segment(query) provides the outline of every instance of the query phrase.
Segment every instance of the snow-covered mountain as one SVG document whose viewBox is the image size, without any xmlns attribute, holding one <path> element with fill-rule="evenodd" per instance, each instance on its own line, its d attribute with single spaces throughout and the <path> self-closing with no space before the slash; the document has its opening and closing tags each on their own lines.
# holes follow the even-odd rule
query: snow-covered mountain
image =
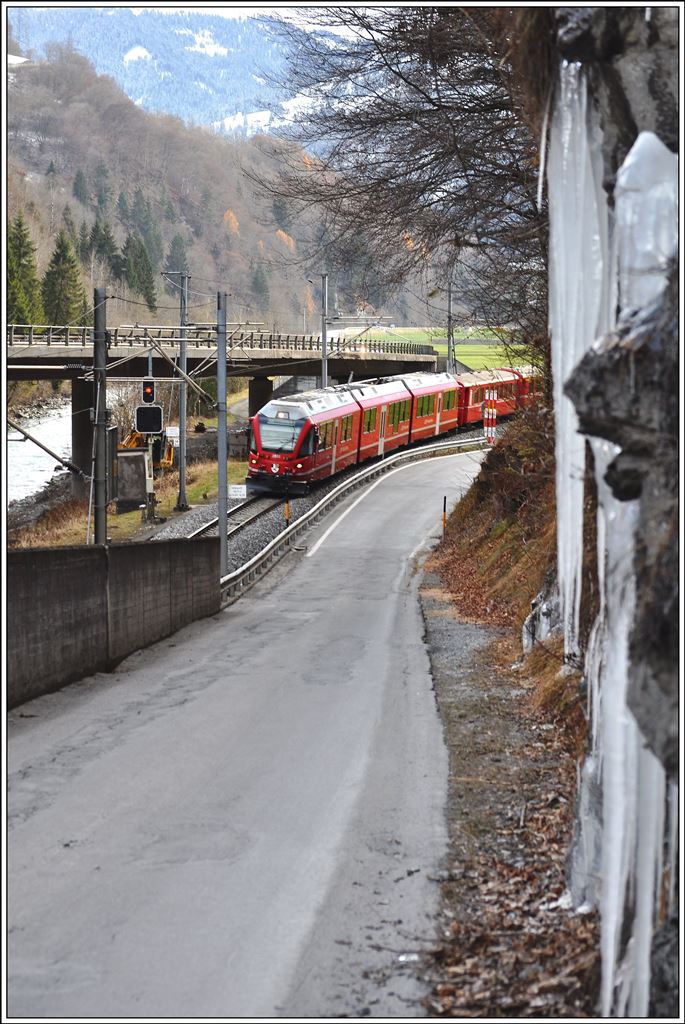
<svg viewBox="0 0 685 1024">
<path fill-rule="evenodd" d="M 219 132 L 249 134 L 266 131 L 288 117 L 288 102 L 294 98 L 274 83 L 287 77 L 288 45 L 269 14 L 246 17 L 228 17 L 184 9 L 85 7 L 8 7 L 7 12 L 12 31 L 24 54 L 40 59 L 48 55 L 51 44 L 70 45 L 90 60 L 99 74 L 109 74 L 135 103 L 150 112 L 173 114 L 188 123 L 210 126 Z"/>
</svg>

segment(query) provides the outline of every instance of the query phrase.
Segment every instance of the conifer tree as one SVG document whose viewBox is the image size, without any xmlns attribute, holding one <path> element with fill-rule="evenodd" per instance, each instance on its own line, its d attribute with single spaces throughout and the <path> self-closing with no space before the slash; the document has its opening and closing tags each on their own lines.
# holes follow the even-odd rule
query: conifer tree
<svg viewBox="0 0 685 1024">
<path fill-rule="evenodd" d="M 86 263 L 90 254 L 90 237 L 87 225 L 84 219 L 82 221 L 79 230 L 77 250 L 77 253 L 82 263 Z"/>
<path fill-rule="evenodd" d="M 71 210 L 69 204 L 66 204 L 63 211 L 62 217 L 65 229 L 72 245 L 78 254 L 79 243 L 78 234 Z"/>
<path fill-rule="evenodd" d="M 125 225 L 128 225 L 131 216 L 131 212 L 125 194 L 122 190 L 119 194 L 117 205 L 117 210 L 120 221 Z"/>
<path fill-rule="evenodd" d="M 8 258 L 10 251 L 13 256 L 13 269 L 11 273 L 8 259 L 8 288 L 14 276 L 15 297 L 18 302 L 22 294 L 25 304 L 23 311 L 26 318 L 21 322 L 37 324 L 44 322 L 43 306 L 36 257 L 36 248 L 31 239 L 27 225 L 21 213 L 18 213 L 14 221 L 10 226 L 8 237 Z"/>
<path fill-rule="evenodd" d="M 130 288 L 142 296 L 151 311 L 156 311 L 156 294 L 153 270 L 147 250 L 142 240 L 135 235 L 128 234 L 123 251 L 125 270 L 125 279 Z"/>
<path fill-rule="evenodd" d="M 11 245 L 8 247 L 7 270 L 7 323 L 12 324 L 30 324 L 34 321 L 30 314 L 29 307 L 18 270 L 16 257 Z"/>
<path fill-rule="evenodd" d="M 171 242 L 164 266 L 165 273 L 175 272 L 170 279 L 173 284 L 168 282 L 165 286 L 166 290 L 171 294 L 178 293 L 178 288 L 181 284 L 180 274 L 188 273 L 189 268 L 185 246 L 185 242 L 180 234 L 176 234 L 173 238 Z"/>
<path fill-rule="evenodd" d="M 77 324 L 83 315 L 85 293 L 76 256 L 66 233 L 61 229 L 57 237 L 56 246 L 42 282 L 42 294 L 46 317 L 51 324 Z"/>
<path fill-rule="evenodd" d="M 95 178 L 97 205 L 97 213 L 98 217 L 106 214 L 109 203 L 112 197 L 112 189 L 109 180 L 109 173 L 106 166 L 101 162 L 97 166 L 95 173 Z"/>
<path fill-rule="evenodd" d="M 264 270 L 260 262 L 253 271 L 252 280 L 252 293 L 259 299 L 262 312 L 267 311 L 270 301 L 270 297 L 268 281 Z"/>
<path fill-rule="evenodd" d="M 86 179 L 83 172 L 80 168 L 76 173 L 73 185 L 73 195 L 78 201 L 84 205 L 88 205 L 89 199 L 88 189 Z"/>
<path fill-rule="evenodd" d="M 95 248 L 98 257 L 111 268 L 114 259 L 118 251 L 116 241 L 114 237 L 111 225 L 108 221 L 100 221 L 99 231 Z"/>
<path fill-rule="evenodd" d="M 93 311 L 89 307 L 88 301 L 84 289 L 79 320 L 79 326 L 93 326 Z"/>
</svg>

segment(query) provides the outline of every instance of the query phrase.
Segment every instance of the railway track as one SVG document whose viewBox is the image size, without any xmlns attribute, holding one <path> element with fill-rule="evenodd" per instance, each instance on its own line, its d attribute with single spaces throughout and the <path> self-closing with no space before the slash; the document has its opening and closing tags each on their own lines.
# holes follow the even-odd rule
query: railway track
<svg viewBox="0 0 685 1024">
<path fill-rule="evenodd" d="M 255 496 L 228 510 L 227 533 L 228 538 L 239 533 L 254 522 L 285 503 L 285 499 L 265 496 Z M 218 535 L 218 516 L 201 526 L 192 533 L 188 535 L 189 539 L 205 536 Z"/>
</svg>

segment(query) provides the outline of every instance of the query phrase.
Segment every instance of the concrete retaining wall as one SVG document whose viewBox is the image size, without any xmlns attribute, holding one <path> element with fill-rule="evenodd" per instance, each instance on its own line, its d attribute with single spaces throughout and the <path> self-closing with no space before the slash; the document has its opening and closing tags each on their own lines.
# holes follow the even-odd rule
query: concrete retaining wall
<svg viewBox="0 0 685 1024">
<path fill-rule="evenodd" d="M 8 643 L 7 704 L 10 708 L 98 671 L 108 671 L 129 654 L 167 636 L 195 620 L 220 611 L 219 538 L 200 538 L 140 544 L 69 548 L 9 550 L 7 564 L 7 637 Z"/>
</svg>

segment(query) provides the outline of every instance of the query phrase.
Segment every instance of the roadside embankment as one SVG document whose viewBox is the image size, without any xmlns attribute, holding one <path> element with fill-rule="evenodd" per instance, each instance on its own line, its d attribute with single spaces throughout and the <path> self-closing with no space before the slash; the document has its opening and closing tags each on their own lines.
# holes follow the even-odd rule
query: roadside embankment
<svg viewBox="0 0 685 1024">
<path fill-rule="evenodd" d="M 572 832 L 577 760 L 585 744 L 585 719 L 576 676 L 564 667 L 560 640 L 552 636 L 523 659 L 520 631 L 533 597 L 540 591 L 554 552 L 554 506 L 547 460 L 526 459 L 529 425 L 514 422 L 485 461 L 478 480 L 455 510 L 442 541 L 425 563 L 421 598 L 436 695 L 450 761 L 448 801 L 449 852 L 441 878 L 442 904 L 437 939 L 426 970 L 432 991 L 425 1004 L 428 1015 L 451 1017 L 594 1017 L 599 968 L 596 914 L 572 914 L 566 899 L 565 863 Z"/>
</svg>

